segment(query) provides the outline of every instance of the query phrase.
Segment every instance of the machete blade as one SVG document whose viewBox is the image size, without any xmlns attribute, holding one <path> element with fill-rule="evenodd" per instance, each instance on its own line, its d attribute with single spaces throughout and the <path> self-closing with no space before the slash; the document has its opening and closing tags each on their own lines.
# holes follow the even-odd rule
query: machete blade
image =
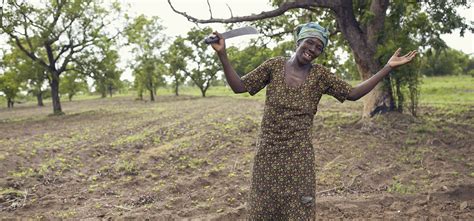
<svg viewBox="0 0 474 221">
<path fill-rule="evenodd" d="M 253 27 L 248 26 L 246 27 L 239 28 L 222 33 L 223 37 L 226 39 L 227 39 L 239 36 L 253 34 L 258 34 L 258 30 Z M 215 43 L 219 41 L 219 38 L 216 36 L 210 36 L 205 39 L 205 43 L 208 44 L 210 44 Z"/>
</svg>

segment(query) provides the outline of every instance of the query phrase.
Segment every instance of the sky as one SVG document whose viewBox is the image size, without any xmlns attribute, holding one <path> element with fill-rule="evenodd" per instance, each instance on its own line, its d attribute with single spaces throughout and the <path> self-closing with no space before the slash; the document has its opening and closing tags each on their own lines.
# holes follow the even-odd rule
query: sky
<svg viewBox="0 0 474 221">
<path fill-rule="evenodd" d="M 121 2 L 130 4 L 129 8 L 124 6 L 124 9 L 133 15 L 144 14 L 148 16 L 160 16 L 162 23 L 166 28 L 167 36 L 175 36 L 180 35 L 184 37 L 191 27 L 196 27 L 195 23 L 190 22 L 184 17 L 173 12 L 168 3 L 167 0 L 122 0 Z M 226 4 L 231 8 L 234 16 L 242 15 L 248 15 L 254 13 L 258 13 L 265 10 L 270 10 L 273 8 L 267 4 L 269 0 L 209 0 L 212 9 L 213 17 L 218 18 L 225 18 L 230 17 L 230 12 Z M 175 8 L 180 11 L 185 11 L 190 15 L 200 18 L 209 18 L 210 14 L 206 0 L 171 0 Z M 237 45 L 242 42 L 246 42 L 253 37 L 250 36 L 248 37 L 242 37 L 231 39 L 226 41 L 227 45 Z M 201 24 L 200 27 L 210 27 L 214 30 L 221 32 L 225 31 L 223 24 L 213 24 Z"/>
</svg>

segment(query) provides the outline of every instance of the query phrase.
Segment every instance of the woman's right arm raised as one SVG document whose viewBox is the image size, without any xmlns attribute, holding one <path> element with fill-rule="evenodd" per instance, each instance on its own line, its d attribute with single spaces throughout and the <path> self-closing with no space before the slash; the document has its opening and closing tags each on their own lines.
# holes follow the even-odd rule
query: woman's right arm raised
<svg viewBox="0 0 474 221">
<path fill-rule="evenodd" d="M 212 48 L 216 51 L 219 58 L 223 66 L 223 68 L 225 75 L 227 81 L 234 93 L 242 93 L 247 92 L 247 91 L 242 82 L 239 76 L 235 71 L 229 61 L 226 51 L 225 40 L 221 34 L 217 32 L 213 32 L 213 34 L 219 37 L 219 42 L 211 44 Z"/>
</svg>

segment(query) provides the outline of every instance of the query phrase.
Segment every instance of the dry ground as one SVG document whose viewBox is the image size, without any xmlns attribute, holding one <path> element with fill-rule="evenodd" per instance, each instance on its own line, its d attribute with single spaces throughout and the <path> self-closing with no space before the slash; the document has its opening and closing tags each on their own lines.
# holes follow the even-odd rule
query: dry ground
<svg viewBox="0 0 474 221">
<path fill-rule="evenodd" d="M 246 214 L 246 203 L 256 140 L 263 109 L 263 100 L 226 97 L 199 98 L 190 96 L 160 96 L 156 102 L 137 101 L 129 97 L 63 102 L 65 116 L 49 116 L 51 107 L 38 108 L 33 105 L 19 105 L 13 111 L 0 108 L 0 217 L 107 219 L 111 217 L 160 218 L 196 218 L 223 219 L 244 218 Z M 317 179 L 317 215 L 321 218 L 421 218 L 474 219 L 474 164 L 473 159 L 474 129 L 474 109 L 472 105 L 441 108 L 422 106 L 418 118 L 394 113 L 376 117 L 370 120 L 360 121 L 361 102 L 339 104 L 332 98 L 321 103 L 314 122 L 313 143 L 316 151 Z"/>
</svg>

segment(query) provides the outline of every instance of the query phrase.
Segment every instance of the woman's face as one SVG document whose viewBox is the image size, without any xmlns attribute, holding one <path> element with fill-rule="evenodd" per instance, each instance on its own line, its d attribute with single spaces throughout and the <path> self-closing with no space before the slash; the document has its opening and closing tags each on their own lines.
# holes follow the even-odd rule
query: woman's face
<svg viewBox="0 0 474 221">
<path fill-rule="evenodd" d="M 310 63 L 322 53 L 324 46 L 322 42 L 322 41 L 317 38 L 313 37 L 309 37 L 311 38 L 306 38 L 300 41 L 297 45 L 296 53 L 296 57 L 299 63 L 304 64 L 306 64 Z"/>
</svg>

